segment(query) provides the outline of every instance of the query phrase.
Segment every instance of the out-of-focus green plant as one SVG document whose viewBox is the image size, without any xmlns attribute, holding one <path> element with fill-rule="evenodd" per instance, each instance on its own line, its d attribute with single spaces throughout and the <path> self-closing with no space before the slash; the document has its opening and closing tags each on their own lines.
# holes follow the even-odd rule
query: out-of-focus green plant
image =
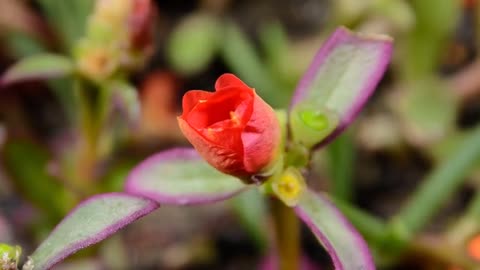
<svg viewBox="0 0 480 270">
<path fill-rule="evenodd" d="M 98 192 L 97 182 L 99 178 L 97 171 L 101 161 L 111 154 L 113 142 L 118 139 L 107 123 L 113 113 L 112 109 L 114 104 L 124 107 L 128 117 L 138 118 L 139 106 L 135 88 L 128 81 L 128 75 L 141 67 L 150 53 L 152 45 L 152 21 L 153 13 L 151 0 L 103 0 L 99 1 L 83 0 L 64 1 L 48 0 L 39 0 L 38 4 L 45 13 L 48 21 L 60 36 L 62 54 L 58 53 L 46 52 L 46 46 L 34 38 L 21 34 L 12 33 L 10 46 L 19 45 L 15 53 L 23 57 L 0 77 L 0 88 L 19 82 L 34 79 L 46 79 L 58 95 L 74 123 L 72 128 L 76 135 L 74 139 L 69 141 L 70 146 L 61 141 L 59 147 L 47 153 L 28 143 L 18 142 L 7 142 L 4 153 L 6 164 L 13 177 L 17 179 L 16 183 L 27 196 L 46 211 L 50 221 L 54 222 L 71 208 L 73 202 L 89 194 Z M 30 156 L 29 160 L 25 161 L 23 156 Z M 57 153 L 53 159 L 49 153 Z"/>
</svg>

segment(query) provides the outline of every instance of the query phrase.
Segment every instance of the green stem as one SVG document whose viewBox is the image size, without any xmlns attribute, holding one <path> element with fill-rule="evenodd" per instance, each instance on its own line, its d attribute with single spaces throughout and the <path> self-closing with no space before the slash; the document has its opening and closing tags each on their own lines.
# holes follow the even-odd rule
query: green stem
<svg viewBox="0 0 480 270">
<path fill-rule="evenodd" d="M 445 160 L 435 168 L 433 172 L 429 174 L 422 184 L 416 191 L 406 205 L 392 223 L 392 226 L 403 233 L 408 238 L 412 237 L 426 225 L 446 200 L 448 200 L 464 181 L 471 169 L 480 157 L 480 127 L 476 127 L 472 132 L 452 155 L 449 159 Z"/>
<path fill-rule="evenodd" d="M 93 89 L 89 89 L 82 81 L 77 81 L 75 89 L 78 102 L 79 117 L 78 121 L 79 125 L 79 129 L 81 136 L 81 140 L 78 151 L 79 160 L 76 167 L 77 185 L 84 191 L 88 188 L 88 184 L 95 180 L 95 168 L 100 157 L 100 143 L 103 127 L 106 120 L 108 106 L 109 94 L 108 90 L 100 87 Z M 93 97 L 90 95 L 92 91 L 98 91 L 97 96 Z"/>
<path fill-rule="evenodd" d="M 299 222 L 292 208 L 288 207 L 282 202 L 275 198 L 270 199 L 270 206 L 275 229 L 275 238 L 278 257 L 280 270 L 287 270 L 300 269 L 300 231 Z"/>
<path fill-rule="evenodd" d="M 328 146 L 329 164 L 330 177 L 333 181 L 331 182 L 332 190 L 332 197 L 346 201 L 350 201 L 353 196 L 353 185 L 352 178 L 355 153 L 351 134 L 347 132 L 337 138 Z"/>
</svg>

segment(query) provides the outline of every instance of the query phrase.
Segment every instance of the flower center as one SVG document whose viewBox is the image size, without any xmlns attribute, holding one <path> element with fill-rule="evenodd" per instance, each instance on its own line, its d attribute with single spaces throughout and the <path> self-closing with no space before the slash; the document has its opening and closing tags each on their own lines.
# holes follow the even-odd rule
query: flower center
<svg viewBox="0 0 480 270">
<path fill-rule="evenodd" d="M 205 129 L 209 132 L 221 131 L 225 129 L 242 127 L 250 117 L 253 101 L 252 94 L 246 91 L 236 91 L 230 90 L 228 91 L 215 93 L 210 99 L 199 99 L 196 105 L 188 115 L 187 120 L 191 125 L 198 129 Z"/>
<path fill-rule="evenodd" d="M 239 126 L 241 125 L 241 121 L 239 116 L 238 115 L 235 111 L 230 111 L 230 121 L 232 122 L 233 126 Z"/>
</svg>

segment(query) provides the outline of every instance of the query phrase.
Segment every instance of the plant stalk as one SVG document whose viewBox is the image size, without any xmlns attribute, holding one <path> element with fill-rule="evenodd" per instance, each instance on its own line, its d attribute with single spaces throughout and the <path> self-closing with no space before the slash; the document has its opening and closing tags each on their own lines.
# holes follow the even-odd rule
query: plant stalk
<svg viewBox="0 0 480 270">
<path fill-rule="evenodd" d="M 78 110 L 79 120 L 78 118 L 80 137 L 80 144 L 78 150 L 78 162 L 75 169 L 77 172 L 77 186 L 81 188 L 82 192 L 88 190 L 89 183 L 93 182 L 95 179 L 95 169 L 100 158 L 100 142 L 103 128 L 107 112 L 109 94 L 107 90 L 102 88 L 94 89 L 92 91 L 99 91 L 95 101 L 90 97 L 88 91 L 93 89 L 88 89 L 79 81 L 77 81 L 75 89 L 78 102 Z"/>
<path fill-rule="evenodd" d="M 355 159 L 355 154 L 353 140 L 350 132 L 346 132 L 341 135 L 332 142 L 328 147 L 329 167 L 330 175 L 332 190 L 332 196 L 343 201 L 351 201 L 354 194 L 353 186 L 353 170 Z"/>
<path fill-rule="evenodd" d="M 270 201 L 270 209 L 272 214 L 274 226 L 276 247 L 278 262 L 278 270 L 293 270 L 300 269 L 300 251 L 301 247 L 300 242 L 300 230 L 299 221 L 294 212 L 293 209 L 287 206 L 283 202 L 273 197 Z"/>
</svg>

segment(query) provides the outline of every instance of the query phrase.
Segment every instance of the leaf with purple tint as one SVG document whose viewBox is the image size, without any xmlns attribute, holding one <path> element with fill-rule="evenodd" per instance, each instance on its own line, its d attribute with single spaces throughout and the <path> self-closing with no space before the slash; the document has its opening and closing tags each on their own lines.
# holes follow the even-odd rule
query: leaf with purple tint
<svg viewBox="0 0 480 270">
<path fill-rule="evenodd" d="M 125 122 L 131 128 L 137 128 L 140 117 L 140 101 L 138 95 L 137 89 L 126 81 L 120 80 L 115 81 L 111 82 L 108 86 L 112 92 L 111 101 L 111 114 L 121 120 Z"/>
<path fill-rule="evenodd" d="M 79 250 L 103 240 L 122 228 L 134 221 L 158 208 L 158 204 L 150 200 L 120 193 L 112 193 L 94 196 L 81 203 L 54 229 L 48 237 L 36 250 L 31 256 L 31 261 L 34 266 L 33 270 L 41 270 L 48 269 L 68 256 Z"/>
<path fill-rule="evenodd" d="M 180 205 L 185 205 L 210 203 L 227 199 L 246 189 L 248 187 L 235 177 L 224 174 L 218 171 L 203 160 L 193 148 L 177 148 L 158 153 L 149 158 L 133 169 L 128 177 L 125 189 L 128 193 L 149 198 L 163 204 Z"/>
<path fill-rule="evenodd" d="M 75 66 L 71 59 L 66 56 L 46 53 L 30 56 L 22 59 L 7 70 L 0 78 L 0 86 L 5 86 L 13 83 L 35 79 L 45 79 L 62 77 L 73 73 Z"/>
<path fill-rule="evenodd" d="M 351 123 L 375 89 L 383 75 L 390 60 L 392 51 L 392 39 L 388 36 L 354 33 L 342 27 L 337 29 L 318 51 L 311 65 L 297 86 L 290 108 L 290 127 L 293 139 L 309 147 L 325 144 L 335 137 Z"/>
<path fill-rule="evenodd" d="M 331 257 L 336 270 L 374 270 L 375 268 L 373 260 L 366 243 L 361 236 L 338 210 L 333 205 L 329 200 L 308 189 L 302 196 L 299 203 L 294 209 L 297 215 L 303 220 L 327 251 Z"/>
</svg>

